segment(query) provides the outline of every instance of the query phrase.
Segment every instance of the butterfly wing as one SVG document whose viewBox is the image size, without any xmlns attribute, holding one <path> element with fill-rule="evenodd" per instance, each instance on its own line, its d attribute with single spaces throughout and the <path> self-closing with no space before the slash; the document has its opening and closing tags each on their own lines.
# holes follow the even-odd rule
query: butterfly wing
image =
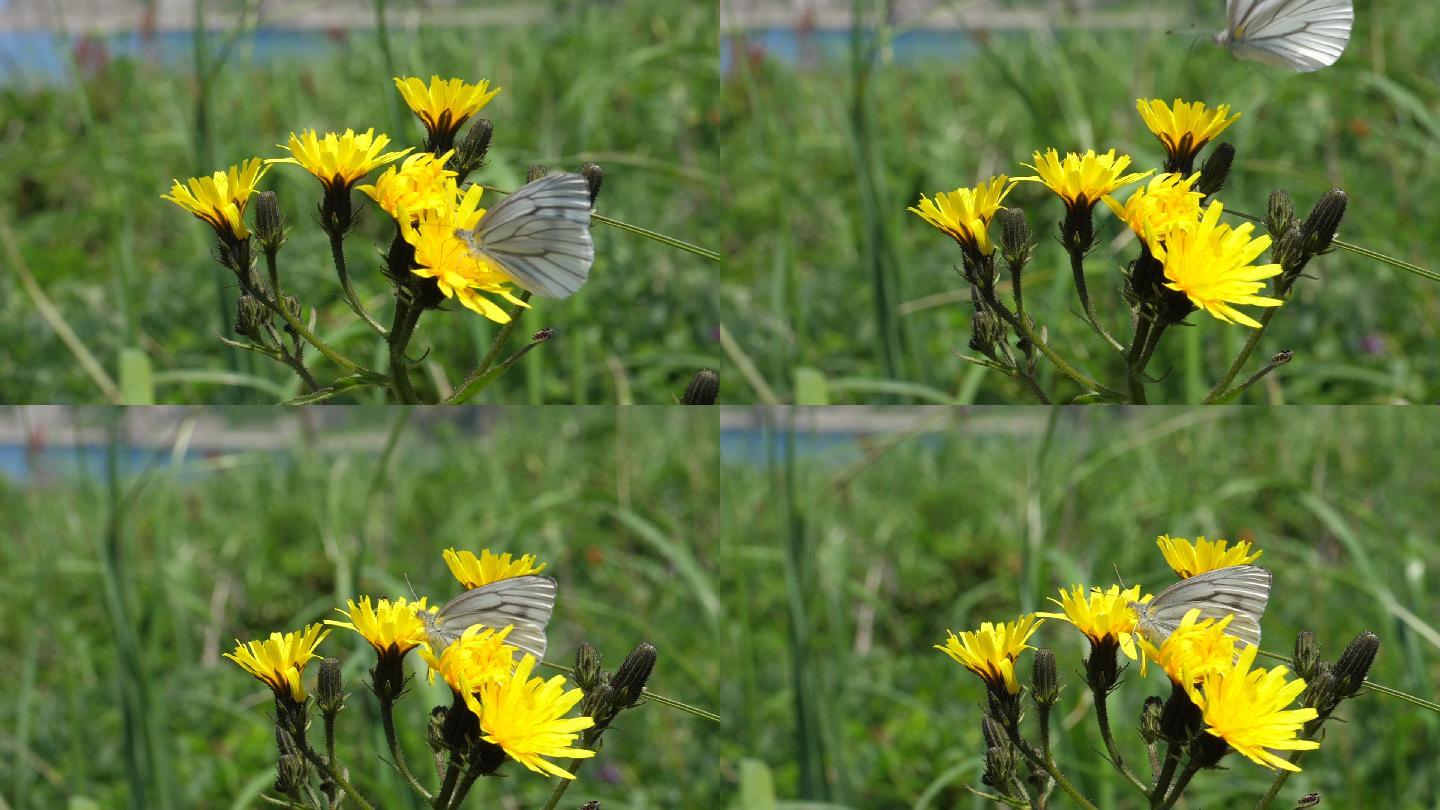
<svg viewBox="0 0 1440 810">
<path fill-rule="evenodd" d="M 1144 623 L 1162 639 L 1178 628 L 1185 615 L 1192 609 L 1199 609 L 1201 618 L 1220 620 L 1229 614 L 1234 616 L 1225 632 L 1248 645 L 1258 646 L 1261 638 L 1260 621 L 1267 606 L 1272 577 L 1268 569 L 1250 565 L 1238 565 L 1209 571 L 1180 581 L 1165 589 L 1144 607 Z"/>
<path fill-rule="evenodd" d="M 1237 56 L 1305 72 L 1317 70 L 1335 63 L 1347 46 L 1353 25 L 1354 13 L 1352 0 L 1227 0 L 1227 29 L 1219 39 Z"/>
<path fill-rule="evenodd" d="M 442 648 L 459 639 L 466 629 L 476 624 L 499 630 L 507 626 L 514 627 L 505 641 L 534 656 L 537 661 L 543 660 L 547 642 L 546 629 L 552 614 L 557 592 L 557 581 L 550 577 L 532 575 L 504 579 L 464 592 L 445 604 L 435 617 L 430 633 L 437 647 Z"/>
<path fill-rule="evenodd" d="M 580 174 L 562 173 L 540 178 L 521 187 L 487 211 L 474 229 L 457 231 L 475 256 L 492 261 L 526 291 L 545 297 L 564 298 L 574 293 L 587 278 L 594 259 L 594 249 L 590 234 L 591 206 L 587 182 Z"/>
</svg>

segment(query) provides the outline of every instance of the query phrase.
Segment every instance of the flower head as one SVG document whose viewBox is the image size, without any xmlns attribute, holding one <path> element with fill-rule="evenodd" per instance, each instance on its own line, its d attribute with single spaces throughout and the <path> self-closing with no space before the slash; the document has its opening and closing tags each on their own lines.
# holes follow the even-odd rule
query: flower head
<svg viewBox="0 0 1440 810">
<path fill-rule="evenodd" d="M 1123 590 L 1116 584 L 1107 589 L 1093 588 L 1088 590 L 1078 585 L 1069 591 L 1060 589 L 1060 600 L 1049 600 L 1062 607 L 1063 613 L 1038 613 L 1039 616 L 1068 621 L 1089 638 L 1095 647 L 1109 643 L 1118 645 L 1132 661 L 1138 657 L 1134 641 L 1137 631 L 1138 615 L 1132 604 L 1143 604 L 1152 599 L 1151 595 L 1142 596 L 1138 585 Z"/>
<path fill-rule="evenodd" d="M 508 679 L 514 667 L 514 655 L 519 649 L 505 642 L 513 627 L 507 626 L 499 631 L 476 624 L 467 628 L 459 639 L 447 646 L 436 655 L 428 641 L 420 647 L 420 654 L 430 667 L 428 678 L 432 682 L 437 671 L 456 693 L 465 694 L 476 690 L 485 684 Z"/>
<path fill-rule="evenodd" d="M 594 757 L 593 751 L 573 747 L 579 732 L 595 725 L 592 717 L 564 717 L 585 695 L 580 689 L 566 690 L 564 676 L 557 675 L 548 680 L 538 677 L 530 677 L 536 662 L 533 656 L 526 654 L 511 677 L 486 684 L 476 692 L 465 692 L 466 704 L 479 719 L 484 741 L 500 746 L 512 758 L 534 772 L 574 779 L 574 775 L 544 758 L 547 757 L 577 759 Z"/>
<path fill-rule="evenodd" d="M 268 167 L 261 158 L 253 158 L 225 171 L 216 171 L 210 176 L 188 178 L 184 186 L 177 180 L 172 181 L 172 188 L 169 194 L 161 196 L 186 210 L 207 223 L 222 237 L 228 236 L 238 240 L 245 240 L 250 234 L 243 221 L 243 215 L 247 204 Z"/>
<path fill-rule="evenodd" d="M 299 631 L 287 633 L 272 632 L 267 640 L 241 643 L 237 638 L 235 652 L 223 654 L 271 688 L 278 697 L 288 697 L 298 703 L 306 700 L 306 693 L 301 683 L 301 677 L 308 661 L 321 657 L 313 651 L 331 631 L 320 624 L 312 624 Z"/>
<path fill-rule="evenodd" d="M 1304 690 L 1306 685 L 1302 679 L 1286 681 L 1287 669 L 1282 665 L 1269 670 L 1251 668 L 1257 652 L 1254 646 L 1245 646 L 1234 661 L 1205 675 L 1198 685 L 1187 687 L 1191 699 L 1200 710 L 1208 733 L 1225 741 L 1232 748 L 1253 761 L 1268 768 L 1300 771 L 1298 767 L 1278 755 L 1276 751 L 1317 749 L 1320 743 L 1296 738 L 1305 723 L 1319 716 L 1315 708 L 1287 709 Z"/>
<path fill-rule="evenodd" d="M 1223 539 L 1211 541 L 1202 536 L 1197 538 L 1193 546 L 1189 540 L 1162 535 L 1157 539 L 1157 543 L 1166 561 L 1182 579 L 1217 569 L 1248 564 L 1258 559 L 1263 552 L 1257 551 L 1250 553 L 1251 545 L 1249 541 L 1240 541 L 1228 547 L 1228 541 Z"/>
<path fill-rule="evenodd" d="M 415 601 L 381 599 L 372 604 L 371 599 L 366 595 L 357 603 L 353 600 L 347 600 L 347 609 L 335 609 L 349 618 L 349 622 L 326 620 L 324 624 L 348 628 L 358 633 L 382 656 L 402 657 L 411 650 L 427 641 L 424 623 L 418 613 L 424 611 L 433 612 L 437 608 L 427 607 L 425 597 Z"/>
<path fill-rule="evenodd" d="M 1281 300 L 1255 294 L 1265 287 L 1263 280 L 1281 274 L 1280 264 L 1251 265 L 1272 243 L 1268 235 L 1251 238 L 1253 225 L 1247 222 L 1234 229 L 1218 221 L 1224 206 L 1218 201 L 1206 208 L 1199 223 L 1193 228 L 1174 229 L 1162 241 L 1156 234 L 1147 232 L 1146 241 L 1155 257 L 1162 262 L 1168 288 L 1185 294 L 1194 305 L 1221 320 L 1257 328 L 1261 325 L 1234 305 L 1274 307 L 1282 305 Z"/>
<path fill-rule="evenodd" d="M 1191 189 L 1201 176 L 1197 172 L 1186 179 L 1178 174 L 1164 174 L 1151 178 L 1148 184 L 1135 190 L 1123 206 L 1109 194 L 1103 198 L 1105 204 L 1143 240 L 1147 234 L 1162 242 L 1174 229 L 1194 226 L 1199 220 L 1200 202 L 1205 195 Z"/>
<path fill-rule="evenodd" d="M 512 294 L 513 279 L 489 261 L 474 254 L 456 231 L 473 229 L 486 212 L 478 206 L 483 189 L 478 185 L 472 185 L 462 192 L 455 189 L 452 178 L 449 182 L 451 202 L 445 203 L 442 195 L 440 202 L 445 208 L 424 211 L 415 223 L 407 220 L 400 223 L 403 236 L 414 249 L 414 266 L 411 271 L 417 276 L 434 279 L 439 290 L 445 297 L 458 299 L 462 305 L 495 322 L 508 323 L 510 315 L 488 296 L 493 296 L 519 306 L 527 305 Z"/>
<path fill-rule="evenodd" d="M 269 159 L 267 163 L 291 163 L 299 165 L 316 177 L 332 192 L 348 190 L 375 168 L 385 165 L 409 153 L 412 148 L 381 153 L 390 140 L 385 134 L 376 136 L 372 128 L 359 135 L 349 128 L 342 134 L 327 132 L 322 138 L 313 130 L 305 130 L 298 134 L 291 133 L 286 147 L 290 152 L 292 157 Z"/>
<path fill-rule="evenodd" d="M 1012 622 L 996 624 L 985 621 L 978 631 L 964 631 L 958 634 L 948 630 L 947 644 L 934 646 L 983 679 L 992 689 L 1014 695 L 1019 693 L 1019 685 L 1015 675 L 1014 662 L 1025 649 L 1032 649 L 1025 643 L 1044 621 L 1035 614 L 1023 616 Z"/>
<path fill-rule="evenodd" d="M 1082 155 L 1071 152 L 1060 158 L 1058 151 L 1052 148 L 1043 153 L 1033 152 L 1034 164 L 1022 164 L 1037 171 L 1038 176 L 1024 177 L 1016 179 L 1042 183 L 1063 199 L 1069 212 L 1088 211 L 1104 197 L 1120 187 L 1149 176 L 1153 171 L 1123 174 L 1131 160 L 1129 156 L 1121 155 L 1117 157 L 1114 148 L 1101 155 L 1089 149 Z"/>
<path fill-rule="evenodd" d="M 994 252 L 988 236 L 988 227 L 1004 198 L 1016 184 L 1002 174 L 972 188 L 962 187 L 950 192 L 938 192 L 933 201 L 923 195 L 917 205 L 907 208 L 972 252 L 988 256 Z"/>
<path fill-rule="evenodd" d="M 1158 647 L 1142 634 L 1137 634 L 1137 639 L 1145 657 L 1158 663 L 1173 683 L 1185 686 L 1191 685 L 1212 673 L 1228 669 L 1234 659 L 1237 640 L 1224 632 L 1234 617 L 1230 615 L 1218 621 L 1211 619 L 1199 620 L 1200 610 L 1195 608 L 1188 611 L 1177 628 L 1168 635 Z"/>
<path fill-rule="evenodd" d="M 454 150 L 438 157 L 426 151 L 408 156 L 398 168 L 393 165 L 386 169 L 373 184 L 359 185 L 357 189 L 371 198 L 398 223 L 403 225 L 412 224 L 423 213 L 430 212 L 438 214 L 453 206 L 457 195 L 455 180 L 457 173 L 445 168 L 445 164 Z"/>
<path fill-rule="evenodd" d="M 517 559 L 510 553 L 495 554 L 483 548 L 479 557 L 467 550 L 457 551 L 452 548 L 444 551 L 443 556 L 453 575 L 467 590 L 477 588 L 500 580 L 540 573 L 547 567 L 544 563 L 536 565 L 536 555 L 524 554 Z"/>
<path fill-rule="evenodd" d="M 501 91 L 498 87 L 491 91 L 489 80 L 482 80 L 477 84 L 469 84 L 458 78 L 443 80 L 437 75 L 432 75 L 428 88 L 419 77 L 394 77 L 395 84 L 408 106 L 424 124 L 433 142 L 448 144 L 453 141 L 454 134 L 468 118 L 488 104 Z"/>
<path fill-rule="evenodd" d="M 1223 104 L 1211 110 L 1202 102 L 1186 102 L 1177 98 L 1172 106 L 1159 99 L 1137 99 L 1137 108 L 1147 127 L 1162 142 L 1169 158 L 1169 167 L 1189 170 L 1198 151 L 1240 117 L 1240 113 L 1229 116 L 1229 106 Z"/>
</svg>

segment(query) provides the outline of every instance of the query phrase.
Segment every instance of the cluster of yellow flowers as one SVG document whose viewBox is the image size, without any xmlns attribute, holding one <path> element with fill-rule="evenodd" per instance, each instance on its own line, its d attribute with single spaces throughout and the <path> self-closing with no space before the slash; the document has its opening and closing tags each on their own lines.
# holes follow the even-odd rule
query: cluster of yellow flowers
<svg viewBox="0 0 1440 810">
<path fill-rule="evenodd" d="M 594 752 L 573 747 L 580 732 L 594 725 L 593 717 L 565 717 L 583 697 L 582 689 L 566 689 L 563 675 L 547 679 L 532 674 L 539 662 L 530 653 L 515 661 L 518 648 L 505 642 L 512 628 L 469 627 L 457 641 L 437 650 L 428 636 L 422 613 L 439 611 L 424 600 L 362 598 L 339 610 L 349 621 L 326 620 L 325 624 L 354 630 L 372 646 L 383 665 L 398 666 L 407 653 L 418 648 L 433 680 L 438 673 L 477 718 L 484 741 L 500 746 L 508 756 L 533 771 L 573 779 L 573 775 L 546 758 L 582 759 L 594 756 Z M 315 651 L 331 630 L 315 623 L 293 633 L 272 633 L 267 640 L 240 643 L 226 656 L 282 696 L 303 704 L 307 697 L 301 678 L 308 663 L 320 657 Z M 468 590 L 503 579 L 538 573 L 545 568 L 531 555 L 494 554 L 484 549 L 480 555 L 449 549 L 443 555 L 453 575 Z"/>
<path fill-rule="evenodd" d="M 1101 200 L 1141 239 L 1152 256 L 1163 265 L 1167 288 L 1184 294 L 1197 307 L 1224 321 L 1256 327 L 1260 324 L 1235 306 L 1279 307 L 1281 300 L 1257 294 L 1265 287 L 1265 280 L 1280 274 L 1280 264 L 1253 264 L 1272 244 L 1269 235 L 1252 236 L 1253 226 L 1249 222 L 1233 228 L 1219 221 L 1224 206 L 1216 200 L 1201 208 L 1205 195 L 1192 189 L 1200 174 L 1167 173 L 1156 176 L 1122 203 L 1111 195 L 1124 186 L 1150 177 L 1154 172 L 1125 173 L 1132 159 L 1115 151 L 1068 153 L 1062 158 L 1056 149 L 1033 153 L 1033 164 L 1023 164 L 1037 174 L 1013 179 L 1001 174 L 975 186 L 937 194 L 933 201 L 925 196 L 910 210 L 970 250 L 987 257 L 994 252 L 987 230 L 1005 197 L 1019 181 L 1040 182 L 1063 199 L 1070 214 L 1087 216 Z M 1160 99 L 1140 100 L 1136 104 L 1146 125 L 1165 147 L 1171 166 L 1190 166 L 1199 150 L 1241 116 L 1222 104 L 1212 110 L 1202 102 L 1174 101 L 1173 106 Z"/>
<path fill-rule="evenodd" d="M 1156 645 L 1139 630 L 1140 616 L 1134 606 L 1147 604 L 1154 596 L 1141 594 L 1139 585 L 1124 589 L 1117 585 L 1104 589 L 1079 586 L 1061 590 L 1059 600 L 1052 599 L 1064 612 L 1030 614 L 1002 624 L 984 623 L 978 631 L 950 633 L 946 644 L 935 646 L 996 689 L 1015 696 L 1021 688 L 1014 674 L 1015 663 L 1033 633 L 1048 618 L 1069 622 L 1089 639 L 1093 649 L 1107 645 L 1117 646 L 1133 660 L 1154 661 L 1176 687 L 1183 689 L 1201 715 L 1207 732 L 1255 762 L 1270 768 L 1300 770 L 1274 751 L 1315 749 L 1319 742 L 1297 738 L 1305 723 L 1317 717 L 1315 708 L 1289 709 L 1306 687 L 1305 680 L 1290 677 L 1287 667 L 1253 668 L 1257 648 L 1243 644 L 1225 632 L 1233 617 L 1200 619 L 1198 610 L 1189 611 L 1177 628 Z M 1163 535 L 1157 542 L 1166 559 L 1182 579 L 1213 570 L 1252 562 L 1260 556 L 1247 542 L 1208 541 L 1201 536 L 1196 543 Z"/>
<path fill-rule="evenodd" d="M 343 133 L 308 130 L 291 134 L 285 147 L 290 156 L 270 159 L 254 158 L 208 176 L 173 182 L 170 194 L 161 195 L 211 225 L 222 239 L 243 241 L 251 235 L 243 220 L 244 210 L 269 166 L 279 163 L 297 164 L 321 181 L 327 195 L 346 195 L 371 172 L 406 157 L 398 169 L 392 165 L 372 184 L 357 186 L 394 220 L 403 238 L 415 250 L 414 275 L 434 279 L 442 293 L 494 322 L 509 322 L 508 313 L 487 295 L 524 306 L 512 293 L 513 283 L 496 265 L 473 255 L 454 232 L 474 228 L 487 211 L 479 206 L 483 188 L 477 184 L 462 190 L 457 181 L 458 173 L 445 167 L 456 151 L 410 153 L 412 148 L 384 152 L 391 139 L 370 129 L 359 133 L 347 128 Z M 459 128 L 501 91 L 483 80 L 476 84 L 432 76 L 428 86 L 417 77 L 394 77 L 394 81 L 405 101 L 429 132 L 431 144 L 450 144 Z"/>
</svg>

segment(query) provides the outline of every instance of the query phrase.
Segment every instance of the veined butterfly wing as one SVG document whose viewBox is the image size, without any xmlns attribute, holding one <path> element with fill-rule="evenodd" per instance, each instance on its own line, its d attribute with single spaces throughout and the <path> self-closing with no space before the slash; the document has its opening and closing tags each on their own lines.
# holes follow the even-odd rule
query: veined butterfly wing
<svg viewBox="0 0 1440 810">
<path fill-rule="evenodd" d="M 1340 58 L 1349 41 L 1354 19 L 1353 0 L 1227 0 L 1227 29 L 1216 36 L 1216 40 L 1237 56 L 1308 73 L 1333 64 Z"/>
<path fill-rule="evenodd" d="M 1258 646 L 1261 638 L 1260 622 L 1268 602 L 1272 576 L 1268 569 L 1252 565 L 1240 565 L 1222 568 L 1195 575 L 1169 586 L 1145 605 L 1139 606 L 1141 629 L 1158 645 L 1176 629 L 1190 610 L 1199 608 L 1201 618 L 1220 620 L 1229 614 L 1234 616 L 1225 633 L 1249 645 Z"/>
<path fill-rule="evenodd" d="M 541 297 L 564 298 L 574 293 L 586 280 L 594 260 L 594 249 L 590 234 L 591 208 L 587 182 L 580 174 L 560 173 L 537 179 L 521 187 L 487 210 L 474 229 L 456 231 L 474 255 L 492 262 L 513 278 L 520 287 Z"/>
<path fill-rule="evenodd" d="M 546 629 L 552 614 L 557 592 L 557 581 L 547 576 L 529 575 L 504 579 L 464 592 L 446 603 L 437 614 L 421 613 L 433 646 L 440 650 L 459 639 L 469 627 L 477 624 L 498 630 L 508 626 L 514 627 L 505 640 L 520 649 L 520 654 L 530 653 L 539 661 L 543 660 L 547 644 Z"/>
</svg>

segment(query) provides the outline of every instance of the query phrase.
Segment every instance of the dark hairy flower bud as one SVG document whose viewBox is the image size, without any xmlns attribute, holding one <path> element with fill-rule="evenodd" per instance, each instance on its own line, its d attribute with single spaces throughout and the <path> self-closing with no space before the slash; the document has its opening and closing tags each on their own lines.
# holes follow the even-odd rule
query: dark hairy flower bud
<svg viewBox="0 0 1440 810">
<path fill-rule="evenodd" d="M 972 336 L 968 344 L 970 348 L 994 359 L 996 355 L 995 346 L 1005 335 L 1005 325 L 997 316 L 986 310 L 980 310 L 973 315 L 971 324 L 972 328 Z"/>
<path fill-rule="evenodd" d="M 532 182 L 548 175 L 549 171 L 547 167 L 541 164 L 532 164 L 527 171 L 527 182 Z"/>
<path fill-rule="evenodd" d="M 636 704 L 642 695 L 644 688 L 652 673 L 658 657 L 658 649 L 648 642 L 641 642 L 627 656 L 611 679 L 611 683 L 615 690 L 616 708 L 627 708 Z"/>
<path fill-rule="evenodd" d="M 1057 667 L 1053 650 L 1046 648 L 1038 649 L 1034 658 L 1032 677 L 1032 696 L 1038 706 L 1048 707 L 1054 704 L 1059 698 L 1059 689 Z"/>
<path fill-rule="evenodd" d="M 435 706 L 429 715 L 426 736 L 427 745 L 433 753 L 439 754 L 447 751 L 448 747 L 444 739 L 443 731 L 446 721 L 448 710 L 446 706 Z"/>
<path fill-rule="evenodd" d="M 1108 694 L 1115 686 L 1119 679 L 1118 660 L 1119 643 L 1112 636 L 1106 636 L 1097 643 L 1092 640 L 1090 653 L 1085 660 L 1087 683 L 1093 691 Z"/>
<path fill-rule="evenodd" d="M 1030 259 L 1033 249 L 1032 237 L 1023 210 L 1016 208 L 1000 208 L 995 217 L 1000 224 L 1000 235 L 999 244 L 1000 250 L 1011 272 L 1019 272 Z"/>
<path fill-rule="evenodd" d="M 453 160 L 454 166 L 462 178 L 483 165 L 493 136 L 494 126 L 490 120 L 481 118 L 475 121 L 470 127 L 465 137 L 459 145 Z"/>
<path fill-rule="evenodd" d="M 599 683 L 601 672 L 601 655 L 597 646 L 590 642 L 584 642 L 577 649 L 573 679 L 581 690 L 588 693 Z"/>
<path fill-rule="evenodd" d="M 1212 151 L 1200 170 L 1200 177 L 1196 184 L 1193 188 L 1208 197 L 1220 191 L 1228 178 L 1235 155 L 1235 148 L 1227 143 L 1221 143 Z"/>
<path fill-rule="evenodd" d="M 596 726 L 603 726 L 613 719 L 615 712 L 612 707 L 614 700 L 614 690 L 611 684 L 609 675 L 602 672 L 598 680 L 592 688 L 586 691 L 579 705 L 579 713 L 584 716 L 589 716 L 595 718 Z"/>
<path fill-rule="evenodd" d="M 1287 191 L 1278 188 L 1273 190 L 1269 198 L 1265 223 L 1267 229 L 1272 236 L 1278 238 L 1288 231 L 1294 220 L 1294 201 Z"/>
<path fill-rule="evenodd" d="M 1076 206 L 1067 209 L 1067 213 L 1060 226 L 1062 244 L 1068 252 L 1072 254 L 1088 252 L 1094 246 L 1093 215 L 1092 208 L 1087 206 Z"/>
<path fill-rule="evenodd" d="M 1337 681 L 1335 676 L 1331 671 L 1323 670 L 1307 681 L 1306 688 L 1299 699 L 1303 706 L 1313 708 L 1322 716 L 1327 715 L 1335 706 L 1339 700 L 1337 692 Z"/>
<path fill-rule="evenodd" d="M 1314 634 L 1309 631 L 1301 631 L 1296 638 L 1293 666 L 1295 674 L 1302 679 L 1309 680 L 1320 672 L 1323 664 L 1320 651 Z"/>
<path fill-rule="evenodd" d="M 982 776 L 982 783 L 999 790 L 1008 790 L 1016 772 L 1016 760 L 1014 752 L 1008 747 L 1001 746 L 987 748 L 985 758 L 985 770 Z"/>
<path fill-rule="evenodd" d="M 1332 670 L 1336 679 L 1337 697 L 1341 699 L 1355 696 L 1359 692 L 1379 650 L 1380 641 L 1377 635 L 1372 632 L 1366 631 L 1357 636 L 1344 650 Z"/>
<path fill-rule="evenodd" d="M 283 214 L 280 210 L 275 192 L 266 190 L 258 193 L 256 201 L 255 234 L 266 254 L 274 254 L 286 242 L 286 232 Z"/>
<path fill-rule="evenodd" d="M 594 207 L 603 184 L 605 173 L 601 166 L 593 162 L 587 162 L 580 168 L 580 173 L 586 181 L 589 194 L 590 204 Z"/>
<path fill-rule="evenodd" d="M 1201 768 L 1212 768 L 1217 767 L 1220 761 L 1230 750 L 1229 745 L 1221 738 L 1208 734 L 1198 734 L 1190 746 L 1190 755 L 1192 763 Z"/>
<path fill-rule="evenodd" d="M 1009 744 L 1008 737 L 999 723 L 993 718 L 987 714 L 982 721 L 982 735 L 988 747 L 1004 746 Z"/>
<path fill-rule="evenodd" d="M 1331 246 L 1344 215 L 1349 198 L 1343 190 L 1332 188 L 1321 196 L 1301 226 L 1307 257 L 1323 252 Z"/>
<path fill-rule="evenodd" d="M 301 754 L 282 754 L 278 759 L 276 769 L 276 780 L 274 785 L 276 792 L 289 796 L 298 795 L 305 785 L 308 778 L 308 764 Z"/>
<path fill-rule="evenodd" d="M 264 325 L 268 320 L 268 310 L 256 299 L 248 294 L 242 294 L 237 301 L 234 330 L 238 334 L 259 340 Z"/>
<path fill-rule="evenodd" d="M 1200 710 L 1196 707 L 1183 687 L 1172 684 L 1172 693 L 1163 705 L 1160 718 L 1161 735 L 1164 739 L 1182 743 L 1190 739 L 1198 731 L 1202 718 Z"/>
<path fill-rule="evenodd" d="M 325 658 L 320 662 L 316 696 L 317 704 L 323 713 L 329 715 L 335 715 L 344 708 L 346 695 L 343 690 L 343 685 L 340 660 L 336 658 Z"/>
<path fill-rule="evenodd" d="M 1162 738 L 1161 718 L 1164 704 L 1163 700 L 1157 696 L 1150 696 L 1146 700 L 1142 708 L 1140 719 L 1139 730 L 1142 737 L 1147 744 L 1153 744 Z"/>
<path fill-rule="evenodd" d="M 680 405 L 714 405 L 718 399 L 719 383 L 718 373 L 711 369 L 701 369 L 692 379 L 680 399 Z"/>
</svg>

